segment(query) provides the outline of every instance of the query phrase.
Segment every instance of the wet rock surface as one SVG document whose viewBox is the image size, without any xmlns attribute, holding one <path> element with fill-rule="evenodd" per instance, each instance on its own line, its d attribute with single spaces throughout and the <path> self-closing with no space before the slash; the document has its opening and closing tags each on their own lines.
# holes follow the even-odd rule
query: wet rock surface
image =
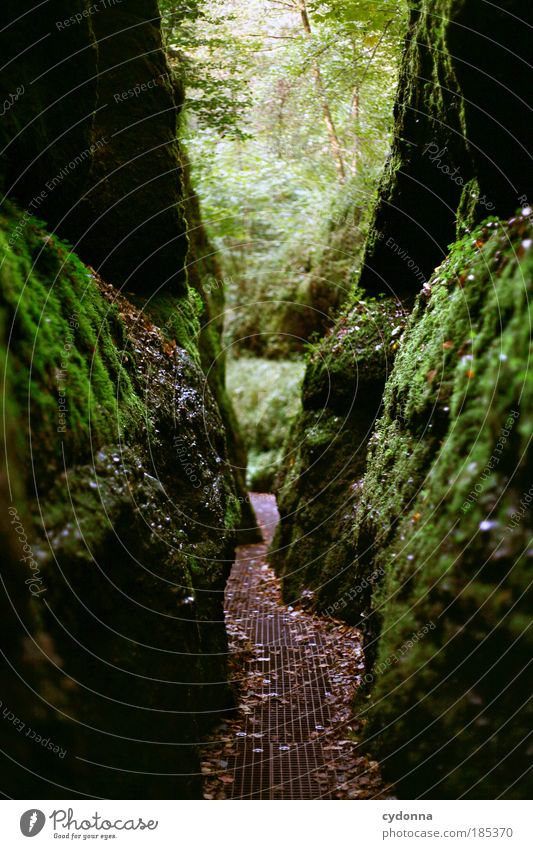
<svg viewBox="0 0 533 849">
<path fill-rule="evenodd" d="M 95 321 L 88 303 L 110 313 L 94 326 L 97 351 L 121 327 L 121 363 L 113 389 L 118 398 L 127 393 L 134 420 L 123 417 L 127 407 L 105 402 L 114 443 L 90 421 L 104 398 L 93 383 L 84 448 L 78 447 L 79 436 L 71 427 L 74 403 L 63 432 L 37 442 L 37 430 L 28 431 L 25 456 L 35 457 L 33 484 L 21 469 L 16 438 L 8 446 L 14 461 L 9 476 L 19 482 L 12 520 L 5 529 L 9 544 L 4 583 L 7 611 L 2 627 L 4 707 L 40 738 L 57 742 L 63 755 L 42 748 L 5 721 L 0 728 L 4 750 L 4 774 L 14 796 L 73 796 L 191 798 L 201 795 L 196 747 L 216 717 L 231 704 L 225 667 L 227 646 L 223 617 L 223 593 L 233 556 L 239 512 L 220 414 L 198 362 L 174 342 L 169 344 L 159 327 L 92 272 L 92 300 L 77 310 L 80 321 Z M 9 364 L 24 363 L 24 346 L 11 343 Z M 41 419 L 40 394 L 30 397 L 31 423 Z M 29 567 L 22 565 L 18 536 L 29 548 Z M 83 354 L 78 337 L 70 354 L 71 362 Z M 67 397 L 75 398 L 72 380 L 65 379 Z M 61 451 L 47 450 L 58 437 Z M 28 575 L 36 580 L 29 589 L 24 583 Z M 46 338 L 37 336 L 37 352 Z"/>
<path fill-rule="evenodd" d="M 199 764 L 194 749 L 216 714 L 230 704 L 225 672 L 226 644 L 222 599 L 241 516 L 233 469 L 238 443 L 231 407 L 224 395 L 222 366 L 210 382 L 205 378 L 220 346 L 217 326 L 206 340 L 200 317 L 208 302 L 187 285 L 185 266 L 189 248 L 177 124 L 183 93 L 165 60 L 157 1 L 91 4 L 85 0 L 44 4 L 6 0 L 1 9 L 0 45 L 5 64 L 5 93 L 22 91 L 2 121 L 0 182 L 5 197 L 0 214 L 0 357 L 5 377 L 5 465 L 0 476 L 0 497 L 6 513 L 0 528 L 6 554 L 0 635 L 4 655 L 1 698 L 9 721 L 0 724 L 3 773 L 11 794 L 23 799 L 85 796 L 180 798 L 200 796 Z M 34 744 L 34 736 L 58 742 L 64 755 Z"/>
</svg>

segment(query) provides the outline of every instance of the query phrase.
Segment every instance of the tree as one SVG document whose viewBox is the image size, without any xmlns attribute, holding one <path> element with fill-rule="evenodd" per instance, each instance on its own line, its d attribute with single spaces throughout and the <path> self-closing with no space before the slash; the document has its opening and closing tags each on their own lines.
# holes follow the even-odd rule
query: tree
<svg viewBox="0 0 533 849">
<path fill-rule="evenodd" d="M 346 172 L 342 150 L 323 80 L 320 65 L 316 55 L 312 60 L 312 66 L 316 89 L 321 105 L 325 124 L 327 129 L 332 156 L 335 164 L 339 181 L 343 185 L 346 181 Z M 313 33 L 307 8 L 306 0 L 296 0 L 294 7 L 299 11 L 304 31 L 308 39 L 313 40 Z"/>
<path fill-rule="evenodd" d="M 178 3 L 173 0 L 159 0 L 167 54 L 171 66 L 183 84 L 186 94 L 185 109 L 187 114 L 194 117 L 199 127 L 213 127 L 222 136 L 247 137 L 243 127 L 245 116 L 252 104 L 247 90 L 245 78 L 247 63 L 248 46 L 241 45 L 232 30 L 233 16 L 223 9 L 224 3 L 219 0 L 188 0 Z"/>
<path fill-rule="evenodd" d="M 365 209 L 369 208 L 388 149 L 403 20 L 398 1 L 356 2 L 349 0 L 196 0 L 185 17 L 182 7 L 164 1 L 167 11 L 163 18 L 169 50 L 185 68 L 186 121 L 181 133 L 192 160 L 193 178 L 213 244 L 218 248 L 229 284 L 228 304 L 237 306 L 247 300 L 282 297 L 289 301 L 305 298 L 312 268 L 333 268 L 320 258 L 329 251 L 341 261 L 343 281 L 352 263 Z M 338 239 L 334 234 L 336 228 L 345 234 Z"/>
</svg>

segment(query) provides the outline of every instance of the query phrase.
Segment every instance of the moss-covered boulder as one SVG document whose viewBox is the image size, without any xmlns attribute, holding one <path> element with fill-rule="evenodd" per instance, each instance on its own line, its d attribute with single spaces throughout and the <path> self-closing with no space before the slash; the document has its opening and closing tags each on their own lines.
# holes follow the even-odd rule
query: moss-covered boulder
<svg viewBox="0 0 533 849">
<path fill-rule="evenodd" d="M 49 798 L 57 795 L 171 798 L 200 795 L 196 746 L 211 721 L 230 704 L 225 682 L 226 640 L 223 619 L 223 590 L 232 559 L 240 510 L 233 482 L 222 420 L 200 365 L 197 347 L 200 321 L 189 320 L 188 352 L 78 259 L 70 249 L 33 220 L 26 223 L 24 236 L 10 248 L 9 241 L 23 214 L 6 204 L 1 215 L 1 275 L 2 357 L 5 365 L 8 421 L 20 423 L 7 431 L 6 448 L 9 463 L 2 485 L 3 506 L 9 509 L 1 527 L 7 542 L 2 627 L 2 705 L 15 718 L 2 724 L 3 772 L 12 796 Z M 176 302 L 176 310 L 193 317 L 195 300 L 190 295 Z M 50 740 L 59 751 L 40 743 Z M 14 734 L 14 722 L 25 724 Z"/>
<path fill-rule="evenodd" d="M 351 520 L 358 493 L 358 482 L 364 473 L 367 444 L 380 410 L 386 379 L 390 373 L 407 314 L 400 303 L 389 299 L 369 299 L 357 290 L 351 297 L 342 314 L 321 343 L 316 345 L 309 356 L 302 389 L 302 413 L 294 422 L 283 452 L 283 463 L 276 483 L 281 520 L 270 556 L 282 577 L 285 597 L 292 602 L 302 594 L 308 600 L 311 592 L 315 606 L 318 610 L 327 608 L 338 595 L 337 587 L 343 571 L 350 564 L 346 559 L 346 537 L 351 535 Z"/>
<path fill-rule="evenodd" d="M 362 616 L 366 632 L 370 704 L 362 698 L 357 706 L 368 720 L 367 735 L 404 795 L 485 798 L 501 795 L 517 799 L 528 795 L 526 738 L 531 721 L 527 661 L 532 648 L 527 625 L 532 613 L 530 588 L 532 516 L 530 488 L 533 381 L 526 366 L 531 352 L 532 226 L 525 216 L 506 224 L 490 222 L 457 244 L 418 301 L 402 341 L 384 397 L 384 411 L 373 438 L 352 527 L 353 565 L 341 588 L 344 593 L 368 581 L 373 589 L 347 605 L 353 618 Z"/>
<path fill-rule="evenodd" d="M 423 290 L 405 329 L 390 338 L 397 355 L 385 386 L 380 417 L 372 426 L 381 401 L 378 393 L 369 409 L 364 374 L 372 374 L 371 387 L 378 387 L 375 369 L 365 370 L 375 359 L 376 340 L 368 330 L 350 369 L 343 367 L 344 387 L 352 388 L 354 414 L 348 427 L 341 415 L 347 399 L 340 376 L 328 385 L 326 367 L 309 364 L 303 396 L 320 402 L 299 419 L 290 446 L 297 459 L 280 486 L 281 527 L 271 557 L 284 577 L 285 593 L 291 600 L 301 595 L 317 609 L 361 626 L 365 635 L 366 670 L 355 709 L 366 725 L 366 741 L 403 797 L 490 798 L 499 794 L 518 799 L 528 795 L 526 738 L 531 721 L 527 661 L 532 649 L 527 624 L 531 616 L 530 572 L 533 520 L 530 472 L 533 383 L 526 365 L 531 354 L 532 227 L 528 210 L 508 223 L 491 220 L 458 242 Z M 349 358 L 350 345 L 337 332 L 317 350 L 317 362 L 332 343 L 338 350 L 336 363 Z"/>
</svg>

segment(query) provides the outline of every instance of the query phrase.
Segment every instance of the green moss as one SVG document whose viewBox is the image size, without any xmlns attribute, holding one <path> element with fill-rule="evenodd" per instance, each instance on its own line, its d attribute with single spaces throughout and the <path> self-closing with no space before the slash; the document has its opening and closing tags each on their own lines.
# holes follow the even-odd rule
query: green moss
<svg viewBox="0 0 533 849">
<path fill-rule="evenodd" d="M 407 313 L 398 301 L 385 298 L 377 299 L 368 297 L 360 290 L 356 288 L 334 325 L 319 344 L 311 347 L 303 388 L 303 403 L 305 408 L 318 408 L 325 403 L 333 409 L 349 411 L 361 403 L 360 399 L 356 400 L 358 391 L 365 387 L 374 395 L 383 388 L 385 377 L 391 369 L 400 336 L 405 324 Z"/>
<path fill-rule="evenodd" d="M 197 291 L 187 286 L 187 295 L 178 297 L 163 293 L 151 298 L 147 301 L 138 297 L 131 298 L 154 322 L 161 330 L 169 342 L 174 342 L 179 346 L 185 349 L 196 362 L 200 363 L 199 342 L 201 329 L 200 324 L 200 319 L 204 310 L 204 305 Z"/>
<path fill-rule="evenodd" d="M 303 365 L 297 362 L 243 357 L 229 360 L 227 367 L 227 379 L 228 391 L 239 417 L 239 423 L 249 455 L 247 483 L 250 489 L 257 491 L 270 491 L 279 466 L 284 462 L 283 448 L 292 420 L 300 409 L 299 394 L 303 373 Z"/>
<path fill-rule="evenodd" d="M 69 752 L 126 768 L 105 794 L 139 795 L 138 772 L 131 772 L 131 739 L 147 740 L 135 749 L 135 768 L 154 772 L 154 756 L 162 775 L 151 792 L 181 797 L 197 793 L 197 762 L 190 741 L 201 738 L 213 714 L 228 708 L 229 694 L 224 684 L 227 645 L 223 621 L 223 592 L 234 550 L 241 512 L 228 457 L 223 423 L 199 362 L 199 297 L 194 293 L 177 300 L 176 310 L 169 296 L 157 304 L 164 327 L 155 326 L 144 300 L 142 311 L 82 264 L 65 243 L 48 234 L 41 223 L 31 219 L 17 232 L 23 214 L 6 202 L 0 219 L 2 340 L 0 359 L 6 370 L 8 424 L 6 442 L 14 502 L 46 589 L 44 599 L 30 599 L 26 625 L 33 637 L 42 633 L 60 660 L 59 679 L 47 669 L 36 675 L 34 690 L 51 705 L 47 734 L 58 737 L 54 712 L 77 720 L 69 725 Z M 68 762 L 55 777 L 89 794 L 95 779 L 91 766 L 74 774 Z M 8 555 L 9 596 L 22 596 L 20 547 Z M 25 702 L 25 717 L 41 728 L 43 707 Z M 178 745 L 182 777 L 169 784 Z M 67 691 L 62 674 L 80 683 Z M 20 656 L 18 665 L 34 664 Z M 183 712 L 176 725 L 175 712 Z"/>
<path fill-rule="evenodd" d="M 279 501 L 282 520 L 270 558 L 282 575 L 285 597 L 292 602 L 304 590 L 311 590 L 314 609 L 359 625 L 365 636 L 367 676 L 355 708 L 366 724 L 366 741 L 404 797 L 492 797 L 506 791 L 527 767 L 519 744 L 530 724 L 524 659 L 532 652 L 524 626 L 531 613 L 529 578 L 533 521 L 528 504 L 533 381 L 529 372 L 532 274 L 531 223 L 520 216 L 507 224 L 490 219 L 450 247 L 449 255 L 423 289 L 410 316 L 389 320 L 394 304 L 372 305 L 374 315 L 367 325 L 350 309 L 310 357 L 304 384 L 303 414 L 296 420 L 286 449 L 289 457 L 280 482 Z M 380 329 L 394 364 L 376 356 L 376 328 Z M 520 780 L 507 793 L 520 798 L 526 792 Z"/>
<path fill-rule="evenodd" d="M 367 732 L 396 777 L 410 773 L 402 782 L 402 793 L 417 793 L 431 781 L 430 795 L 485 797 L 505 790 L 521 772 L 518 744 L 530 719 L 520 705 L 527 692 L 521 662 L 529 651 L 522 626 L 530 612 L 528 596 L 530 513 L 514 528 L 511 519 L 529 485 L 527 466 L 533 398 L 533 380 L 524 368 L 530 354 L 531 293 L 533 262 L 527 240 L 532 230 L 524 218 L 508 226 L 490 221 L 456 244 L 415 308 L 384 396 L 384 414 L 377 427 L 353 525 L 355 552 L 361 552 L 361 543 L 372 539 L 372 556 L 350 573 L 351 586 L 372 574 L 379 576 L 365 618 L 369 663 L 376 671 L 370 706 L 359 702 L 369 720 Z M 421 640 L 412 639 L 428 622 L 434 625 Z M 435 756 L 435 738 L 447 742 Z M 499 732 L 513 712 L 513 727 Z M 521 796 L 520 782 L 509 793 Z M 508 761 L 498 766 L 504 752 L 509 753 Z M 416 747 L 406 744 L 417 733 Z"/>
<path fill-rule="evenodd" d="M 336 570 L 328 576 L 324 564 L 327 554 L 335 550 L 341 541 L 338 526 L 340 517 L 353 506 L 353 492 L 347 489 L 347 481 L 354 481 L 361 473 L 365 453 L 361 451 L 363 432 L 355 417 L 335 414 L 330 408 L 319 411 L 305 411 L 295 421 L 284 449 L 285 460 L 278 478 L 278 503 L 282 517 L 270 555 L 271 561 L 282 576 L 283 592 L 287 602 L 292 603 L 305 590 L 314 592 L 317 607 L 327 592 L 328 578 L 336 578 Z"/>
<path fill-rule="evenodd" d="M 480 219 L 481 208 L 479 204 L 480 192 L 479 182 L 477 178 L 473 178 L 464 186 L 459 203 L 457 214 L 457 228 L 456 235 L 459 240 L 465 233 L 472 230 Z"/>
<path fill-rule="evenodd" d="M 116 442 L 125 437 L 133 437 L 145 425 L 144 408 L 134 391 L 135 379 L 127 365 L 124 331 L 116 309 L 103 299 L 94 277 L 63 242 L 47 234 L 40 222 L 30 218 L 19 238 L 12 236 L 24 217 L 12 206 L 5 203 L 0 218 L 0 241 L 3 257 L 1 269 L 2 303 L 14 345 L 7 355 L 8 371 L 12 377 L 22 421 L 26 422 L 29 434 L 38 433 L 42 449 L 36 457 L 47 452 L 60 454 L 63 446 L 68 456 L 86 456 L 91 439 L 94 449 L 105 442 Z M 30 398 L 31 419 L 21 414 Z M 61 416 L 61 401 L 67 409 Z"/>
<path fill-rule="evenodd" d="M 302 394 L 303 414 L 296 419 L 284 449 L 285 458 L 277 483 L 281 521 L 271 559 L 282 576 L 285 598 L 292 601 L 304 590 L 314 592 L 314 604 L 317 609 L 327 609 L 337 597 L 343 571 L 338 565 L 350 557 L 348 551 L 357 485 L 364 471 L 367 441 L 380 406 L 386 379 L 391 370 L 407 316 L 403 307 L 394 300 L 368 298 L 355 289 L 334 326 L 320 343 L 310 347 Z"/>
</svg>

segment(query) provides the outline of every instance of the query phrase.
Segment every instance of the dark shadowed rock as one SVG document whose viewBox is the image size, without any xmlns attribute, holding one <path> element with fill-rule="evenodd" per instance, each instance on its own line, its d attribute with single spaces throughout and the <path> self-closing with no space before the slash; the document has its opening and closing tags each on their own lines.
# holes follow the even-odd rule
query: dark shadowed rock
<svg viewBox="0 0 533 849">
<path fill-rule="evenodd" d="M 458 0 L 426 0 L 413 8 L 401 73 L 392 153 L 383 178 L 360 279 L 363 290 L 352 294 L 335 325 L 310 356 L 303 388 L 303 409 L 285 450 L 290 459 L 279 480 L 280 525 L 271 555 L 290 602 L 312 590 L 315 609 L 359 625 L 366 635 L 367 680 L 354 708 L 366 722 L 366 745 L 379 754 L 383 768 L 405 798 L 529 798 L 526 742 L 531 722 L 527 662 L 532 650 L 526 631 L 530 620 L 531 506 L 531 383 L 527 370 L 531 339 L 531 169 L 524 145 L 529 125 L 523 103 L 528 76 L 523 69 L 531 47 L 523 4 L 496 5 Z M 395 297 L 410 305 L 420 292 L 406 326 Z"/>
<path fill-rule="evenodd" d="M 392 152 L 381 183 L 374 226 L 369 239 L 360 283 L 367 291 L 411 298 L 422 286 L 419 270 L 426 280 L 445 257 L 457 231 L 480 222 L 490 214 L 508 218 L 520 204 L 520 197 L 533 195 L 529 146 L 532 128 L 528 88 L 528 68 L 531 62 L 530 22 L 524 21 L 525 5 L 515 0 L 502 6 L 475 0 L 427 0 L 411 8 L 409 31 L 405 46 L 395 110 L 395 124 Z"/>
</svg>

